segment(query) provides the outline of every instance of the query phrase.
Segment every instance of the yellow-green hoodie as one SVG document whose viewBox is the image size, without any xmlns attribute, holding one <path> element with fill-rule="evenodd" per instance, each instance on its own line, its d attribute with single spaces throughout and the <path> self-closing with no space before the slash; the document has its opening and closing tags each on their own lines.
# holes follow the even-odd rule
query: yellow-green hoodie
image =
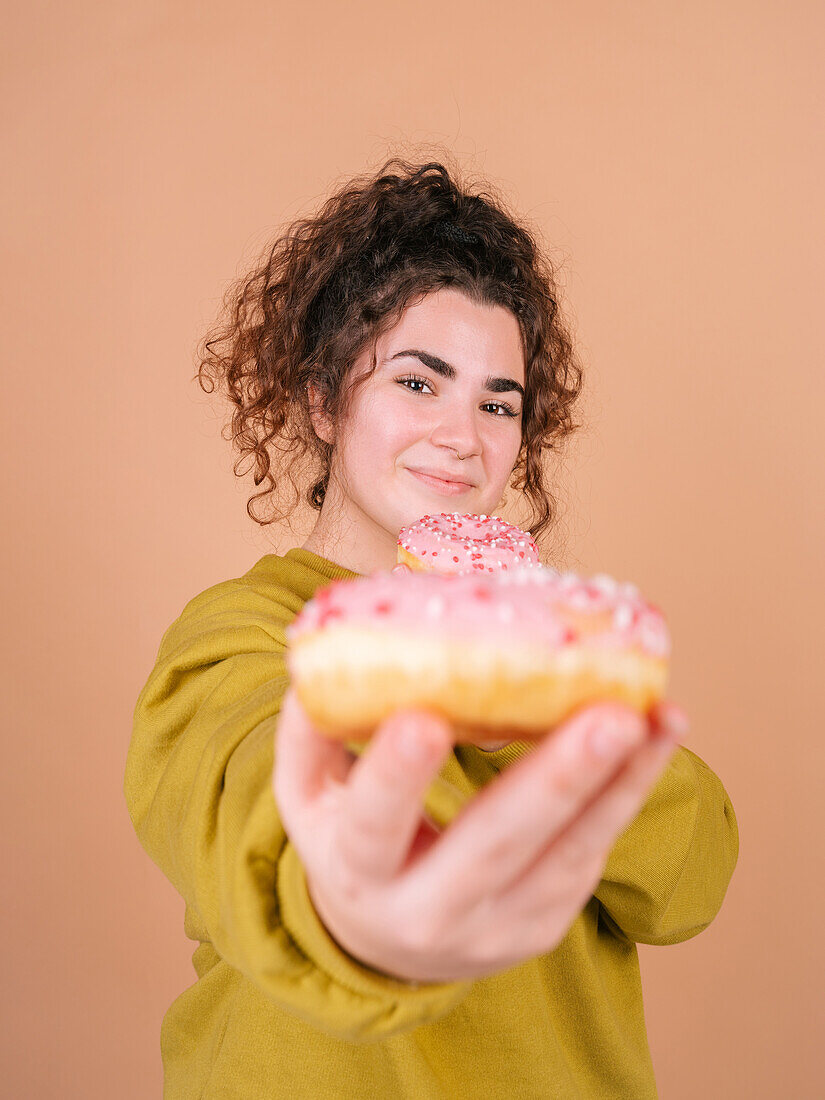
<svg viewBox="0 0 825 1100">
<path fill-rule="evenodd" d="M 284 629 L 319 586 L 358 575 L 300 548 L 283 555 L 266 555 L 244 576 L 214 585 L 190 600 L 162 638 L 155 666 L 137 700 L 123 788 L 139 841 L 185 900 L 185 934 L 199 945 L 192 954 L 197 980 L 174 1001 L 160 1025 L 165 1100 L 316 1100 L 423 1100 L 584 1098 L 642 1100 L 657 1096 L 645 1027 L 636 943 L 671 944 L 688 939 L 708 927 L 721 905 L 738 856 L 738 824 L 722 783 L 697 755 L 680 747 L 634 821 L 616 841 L 597 890 L 555 950 L 478 981 L 415 985 L 385 976 L 346 954 L 329 934 L 311 905 L 301 864 L 281 825 L 271 785 L 276 719 L 287 682 Z M 494 753 L 458 744 L 427 795 L 426 810 L 442 826 L 466 799 L 532 746 L 516 741 Z"/>
</svg>

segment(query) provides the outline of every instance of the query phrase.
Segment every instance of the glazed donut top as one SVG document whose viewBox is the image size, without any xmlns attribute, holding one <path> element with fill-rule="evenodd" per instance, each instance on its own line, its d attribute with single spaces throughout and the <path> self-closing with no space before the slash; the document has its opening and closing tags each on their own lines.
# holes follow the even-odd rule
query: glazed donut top
<svg viewBox="0 0 825 1100">
<path fill-rule="evenodd" d="M 433 569 L 443 573 L 468 573 L 492 572 L 517 566 L 532 566 L 540 564 L 537 545 L 527 532 L 495 516 L 452 513 L 441 513 L 437 515 L 426 515 L 415 523 L 402 528 L 398 538 L 398 545 Z"/>
<path fill-rule="evenodd" d="M 396 574 L 381 571 L 355 580 L 334 581 L 316 592 L 285 630 L 288 644 L 321 629 L 343 625 L 356 625 L 405 633 L 422 632 L 466 640 L 482 640 L 488 635 L 517 644 L 533 642 L 554 648 L 576 644 L 580 640 L 591 646 L 620 649 L 638 648 L 653 656 L 667 659 L 671 651 L 670 635 L 661 610 L 646 601 L 632 583 L 621 584 L 603 573 L 587 579 L 539 565 L 491 574 L 442 574 L 431 572 Z"/>
</svg>

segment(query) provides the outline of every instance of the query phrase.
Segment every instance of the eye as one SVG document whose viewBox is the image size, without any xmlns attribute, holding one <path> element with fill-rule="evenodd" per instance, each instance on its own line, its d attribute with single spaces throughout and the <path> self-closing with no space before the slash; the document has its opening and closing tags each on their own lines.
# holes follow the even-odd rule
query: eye
<svg viewBox="0 0 825 1100">
<path fill-rule="evenodd" d="M 397 380 L 399 383 L 406 386 L 407 383 L 414 383 L 422 385 L 430 385 L 427 380 L 417 376 L 406 376 L 408 377 L 401 378 Z M 421 393 L 421 390 L 411 390 L 411 392 L 417 393 Z"/>
<path fill-rule="evenodd" d="M 486 403 L 486 406 L 501 409 L 504 415 L 510 417 L 514 417 L 518 416 L 518 412 L 508 403 L 504 402 L 493 402 L 491 403 Z"/>
<path fill-rule="evenodd" d="M 508 402 L 486 402 L 483 407 L 497 409 L 502 411 L 492 414 L 497 417 L 516 417 L 520 414 Z M 413 393 L 422 394 L 422 389 L 413 389 L 408 383 L 424 386 L 431 386 L 428 380 L 419 376 L 411 375 L 396 380 L 398 384 L 402 385 Z"/>
</svg>

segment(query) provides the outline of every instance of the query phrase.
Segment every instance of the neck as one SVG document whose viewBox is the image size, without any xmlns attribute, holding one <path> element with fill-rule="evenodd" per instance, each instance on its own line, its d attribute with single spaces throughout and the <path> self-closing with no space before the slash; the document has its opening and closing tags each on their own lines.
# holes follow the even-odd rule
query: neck
<svg viewBox="0 0 825 1100">
<path fill-rule="evenodd" d="M 397 534 L 384 529 L 351 504 L 346 511 L 327 495 L 313 530 L 303 544 L 303 548 L 361 575 L 368 575 L 377 571 L 389 571 L 397 562 Z"/>
</svg>

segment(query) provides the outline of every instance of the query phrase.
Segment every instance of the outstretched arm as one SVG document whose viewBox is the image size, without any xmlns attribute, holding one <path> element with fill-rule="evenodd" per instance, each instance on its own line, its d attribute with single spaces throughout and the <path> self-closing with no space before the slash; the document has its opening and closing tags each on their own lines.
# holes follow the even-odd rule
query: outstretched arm
<svg viewBox="0 0 825 1100">
<path fill-rule="evenodd" d="M 719 911 L 738 858 L 739 843 L 738 828 L 732 804 L 719 778 L 694 752 L 680 746 L 652 790 L 641 811 L 615 843 L 595 892 L 607 923 L 616 934 L 629 941 L 660 945 L 678 943 L 693 937 L 709 925 Z"/>
<path fill-rule="evenodd" d="M 229 581 L 195 599 L 164 636 L 154 668 L 137 702 L 124 784 L 129 812 L 141 844 L 186 901 L 188 934 L 211 943 L 219 956 L 240 972 L 277 1005 L 331 1035 L 354 1042 L 376 1042 L 439 1018 L 467 994 L 469 982 L 431 983 L 416 988 L 374 971 L 347 955 L 331 937 L 313 908 L 302 864 L 281 822 L 271 785 L 277 720 L 288 683 L 283 631 L 293 612 Z"/>
</svg>

